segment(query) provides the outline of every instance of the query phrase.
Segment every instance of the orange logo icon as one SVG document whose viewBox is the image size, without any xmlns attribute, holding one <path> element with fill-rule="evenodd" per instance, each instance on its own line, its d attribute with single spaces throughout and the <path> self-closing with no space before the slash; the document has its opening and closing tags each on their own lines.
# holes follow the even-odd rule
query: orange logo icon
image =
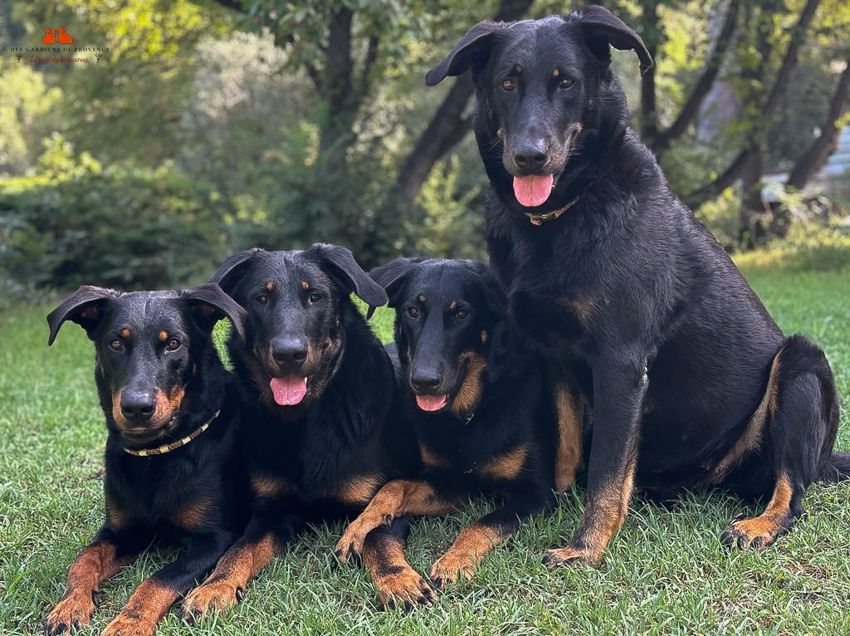
<svg viewBox="0 0 850 636">
<path fill-rule="evenodd" d="M 57 28 L 45 28 L 45 34 L 42 39 L 42 44 L 54 44 L 58 42 L 60 44 L 72 44 L 74 41 L 73 37 L 68 33 L 64 27 L 59 27 Z M 58 38 L 56 37 L 58 32 Z"/>
</svg>

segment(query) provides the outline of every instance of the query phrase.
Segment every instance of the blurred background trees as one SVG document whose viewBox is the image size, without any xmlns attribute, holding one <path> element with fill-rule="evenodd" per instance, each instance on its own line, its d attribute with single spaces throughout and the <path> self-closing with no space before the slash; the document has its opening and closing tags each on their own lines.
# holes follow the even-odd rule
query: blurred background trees
<svg viewBox="0 0 850 636">
<path fill-rule="evenodd" d="M 468 76 L 426 90 L 422 76 L 474 22 L 485 19 L 507 20 L 566 12 L 575 7 L 545 0 L 217 0 L 34 0 L 2 4 L 0 15 L 0 294 L 38 286 L 68 287 L 85 281 L 128 287 L 168 285 L 201 279 L 227 251 L 252 245 L 280 248 L 304 246 L 316 240 L 344 242 L 368 265 L 402 252 L 483 257 L 483 206 L 487 183 L 471 137 L 472 89 Z M 841 0 L 614 0 L 603 2 L 643 34 L 657 65 L 641 77 L 632 53 L 615 53 L 616 70 L 629 97 L 633 125 L 659 157 L 675 191 L 690 204 L 730 251 L 757 247 L 813 222 L 830 227 L 822 240 L 834 247 L 850 195 L 850 133 L 846 133 L 850 87 L 850 3 Z M 84 64 L 32 63 L 9 47 L 39 47 L 44 27 L 65 25 L 79 47 L 100 47 Z"/>
</svg>

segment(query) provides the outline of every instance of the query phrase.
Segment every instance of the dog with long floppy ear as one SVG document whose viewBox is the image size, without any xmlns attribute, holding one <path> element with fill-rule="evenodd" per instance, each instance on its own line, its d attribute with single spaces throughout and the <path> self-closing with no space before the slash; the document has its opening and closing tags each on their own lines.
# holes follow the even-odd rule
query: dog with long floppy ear
<svg viewBox="0 0 850 636">
<path fill-rule="evenodd" d="M 645 72 L 654 65 L 652 57 L 641 38 L 626 23 L 606 9 L 598 6 L 590 6 L 565 17 L 565 24 L 578 24 L 584 33 L 586 45 L 603 66 L 608 66 L 611 61 L 610 46 L 620 50 L 634 50 L 639 59 L 641 71 Z M 488 21 L 480 22 L 472 27 L 457 43 L 446 57 L 426 73 L 425 80 L 427 86 L 435 86 L 448 76 L 459 76 L 471 68 L 474 72 L 482 66 L 488 58 L 493 41 L 507 30 L 511 29 L 514 23 Z"/>
</svg>

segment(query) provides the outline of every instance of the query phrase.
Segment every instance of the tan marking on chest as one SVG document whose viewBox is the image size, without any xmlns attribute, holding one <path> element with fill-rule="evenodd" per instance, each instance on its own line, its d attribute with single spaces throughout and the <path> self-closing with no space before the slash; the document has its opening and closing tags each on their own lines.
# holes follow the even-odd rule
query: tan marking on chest
<svg viewBox="0 0 850 636">
<path fill-rule="evenodd" d="M 382 478 L 376 474 L 359 476 L 344 485 L 335 493 L 335 497 L 347 504 L 352 505 L 364 505 L 368 503 L 383 484 Z"/>
<path fill-rule="evenodd" d="M 188 530 L 196 529 L 204 525 L 209 519 L 213 511 L 213 505 L 210 497 L 201 497 L 184 506 L 172 516 L 173 523 L 179 527 Z"/>
<path fill-rule="evenodd" d="M 427 467 L 438 467 L 445 466 L 446 462 L 440 457 L 434 453 L 425 445 L 421 441 L 418 443 L 421 460 Z"/>
<path fill-rule="evenodd" d="M 290 491 L 289 485 L 282 479 L 267 475 L 257 473 L 250 476 L 250 479 L 252 492 L 257 496 L 264 498 L 272 499 L 280 496 Z"/>
<path fill-rule="evenodd" d="M 517 447 L 503 454 L 484 464 L 477 472 L 482 475 L 490 478 L 504 480 L 510 480 L 514 479 L 521 473 L 528 455 L 529 449 L 527 444 Z"/>
</svg>

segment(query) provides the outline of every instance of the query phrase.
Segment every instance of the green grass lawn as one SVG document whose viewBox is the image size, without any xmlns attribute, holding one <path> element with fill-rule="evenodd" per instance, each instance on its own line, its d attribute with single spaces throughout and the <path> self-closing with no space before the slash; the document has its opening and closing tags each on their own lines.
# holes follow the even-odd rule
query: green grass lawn
<svg viewBox="0 0 850 636">
<path fill-rule="evenodd" d="M 662 634 L 769 633 L 850 634 L 850 485 L 811 488 L 804 502 L 810 515 L 799 522 L 795 531 L 764 552 L 726 552 L 717 538 L 731 517 L 747 509 L 736 499 L 720 494 L 687 494 L 671 509 L 636 500 L 622 532 L 613 540 L 600 569 L 582 566 L 551 570 L 540 563 L 544 549 L 567 541 L 582 515 L 582 491 L 564 494 L 556 514 L 527 523 L 516 537 L 494 551 L 483 564 L 477 577 L 445 593 L 434 607 L 409 613 L 380 610 L 367 575 L 359 569 L 334 567 L 331 551 L 342 525 L 319 528 L 302 538 L 250 585 L 245 602 L 227 614 L 190 629 L 173 610 L 160 628 L 159 634 L 195 633 L 200 634 L 366 633 L 401 634 L 582 633 Z M 101 482 L 97 479 L 105 433 L 93 383 L 93 353 L 81 330 L 70 324 L 48 351 L 45 306 L 18 307 L 0 316 L 0 570 L 0 634 L 39 632 L 41 620 L 62 594 L 68 565 L 100 526 L 102 505 Z M 786 332 L 800 331 L 816 339 L 827 351 L 843 397 L 850 393 L 850 269 L 828 272 L 787 271 L 773 265 L 747 268 L 748 277 Z M 422 520 L 415 522 L 408 553 L 413 566 L 425 573 L 461 528 L 486 509 L 486 502 L 475 501 L 468 511 L 440 520 Z M 100 630 L 119 610 L 135 585 L 174 555 L 165 551 L 148 554 L 104 586 L 105 598 L 93 625 Z M 837 446 L 850 449 L 850 426 L 845 412 Z M 390 315 L 384 311 L 375 322 L 383 338 L 390 337 Z"/>
</svg>

